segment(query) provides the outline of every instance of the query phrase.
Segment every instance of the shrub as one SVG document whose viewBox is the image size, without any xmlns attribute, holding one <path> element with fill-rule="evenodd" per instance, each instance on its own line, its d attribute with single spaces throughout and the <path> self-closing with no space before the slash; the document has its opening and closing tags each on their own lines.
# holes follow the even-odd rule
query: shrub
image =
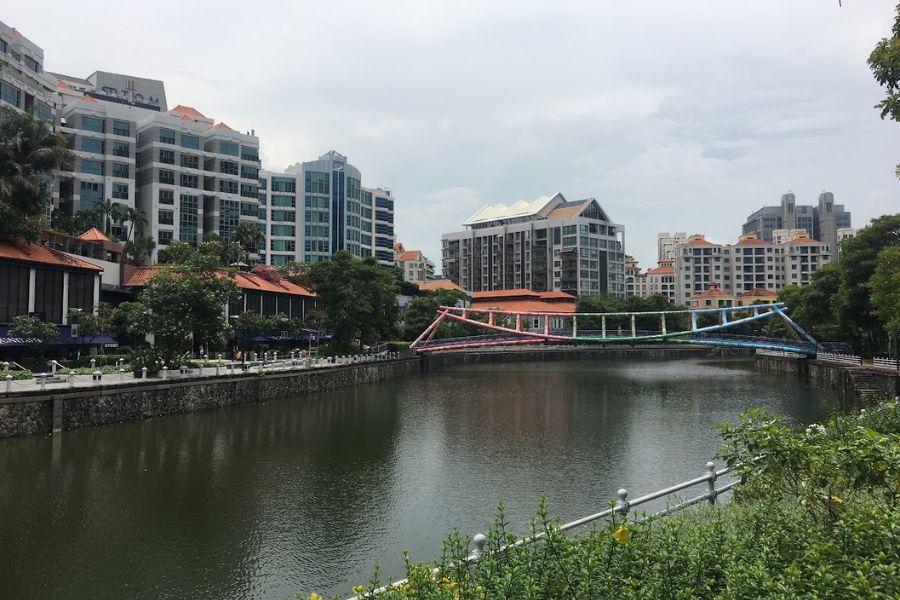
<svg viewBox="0 0 900 600">
<path fill-rule="evenodd" d="M 0 379 L 5 379 L 6 375 L 11 375 L 14 380 L 24 380 L 34 378 L 35 374 L 29 370 L 0 370 Z"/>
<path fill-rule="evenodd" d="M 128 358 L 128 362 L 135 374 L 141 374 L 144 367 L 148 368 L 148 375 L 158 374 L 164 363 L 161 353 L 151 346 L 141 346 L 132 351 Z"/>
</svg>

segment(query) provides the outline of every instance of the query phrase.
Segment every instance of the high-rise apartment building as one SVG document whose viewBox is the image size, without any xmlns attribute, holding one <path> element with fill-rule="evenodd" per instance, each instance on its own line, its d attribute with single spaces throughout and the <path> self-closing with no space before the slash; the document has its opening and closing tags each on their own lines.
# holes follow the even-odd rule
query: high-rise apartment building
<svg viewBox="0 0 900 600">
<path fill-rule="evenodd" d="M 656 267 L 647 270 L 645 274 L 646 280 L 646 295 L 660 295 L 664 296 L 671 302 L 676 302 L 676 284 L 674 268 L 672 259 L 661 259 Z"/>
<path fill-rule="evenodd" d="M 24 112 L 32 112 L 38 117 L 45 120 L 52 120 L 56 107 L 55 79 L 44 71 L 44 51 L 16 30 L 0 22 L 0 107 L 5 107 Z"/>
<path fill-rule="evenodd" d="M 424 283 L 434 278 L 434 264 L 419 250 L 406 250 L 404 249 L 396 254 L 396 266 L 402 271 L 404 280 L 411 283 L 420 284 Z"/>
<path fill-rule="evenodd" d="M 839 249 L 837 229 L 851 227 L 851 213 L 842 205 L 835 205 L 833 193 L 825 191 L 818 196 L 818 205 L 797 205 L 794 193 L 790 192 L 783 195 L 779 206 L 764 206 L 750 215 L 742 228 L 743 234 L 754 234 L 761 240 L 773 243 L 775 230 L 803 229 L 812 238 L 822 242 L 836 253 Z"/>
<path fill-rule="evenodd" d="M 759 239 L 755 234 L 745 234 L 734 244 L 716 244 L 708 241 L 701 235 L 691 235 L 687 242 L 678 246 L 674 269 L 676 291 L 675 303 L 689 305 L 692 297 L 710 288 L 712 284 L 724 294 L 733 296 L 759 289 L 777 291 L 788 285 L 805 285 L 809 283 L 814 272 L 832 260 L 831 250 L 827 245 L 811 238 L 804 232 L 797 232 L 792 238 L 776 244 Z"/>
<path fill-rule="evenodd" d="M 442 270 L 445 277 L 471 292 L 511 289 L 527 289 L 535 291 L 562 291 L 574 294 L 591 294 L 608 293 L 622 298 L 625 294 L 624 227 L 612 222 L 594 198 L 569 202 L 561 193 L 549 197 L 543 196 L 531 202 L 520 201 L 510 206 L 500 204 L 483 207 L 464 223 L 466 230 L 442 235 Z"/>
<path fill-rule="evenodd" d="M 662 232 L 657 235 L 657 248 L 658 252 L 657 257 L 657 261 L 672 260 L 675 258 L 676 246 L 687 241 L 687 234 L 684 232 L 678 232 L 670 234 L 667 232 Z"/>
<path fill-rule="evenodd" d="M 641 271 L 638 262 L 634 257 L 626 255 L 624 271 L 625 277 L 625 297 L 645 297 L 648 295 L 647 290 L 647 274 Z"/>
<path fill-rule="evenodd" d="M 268 264 L 279 265 L 291 260 L 302 262 L 315 262 L 326 260 L 334 252 L 345 250 L 357 257 L 375 257 L 378 264 L 389 267 L 394 265 L 393 241 L 394 233 L 394 198 L 390 190 L 363 187 L 360 170 L 347 162 L 347 158 L 332 150 L 315 161 L 294 164 L 283 173 L 261 172 L 259 184 L 260 222 L 269 242 L 265 255 L 259 258 Z"/>
</svg>

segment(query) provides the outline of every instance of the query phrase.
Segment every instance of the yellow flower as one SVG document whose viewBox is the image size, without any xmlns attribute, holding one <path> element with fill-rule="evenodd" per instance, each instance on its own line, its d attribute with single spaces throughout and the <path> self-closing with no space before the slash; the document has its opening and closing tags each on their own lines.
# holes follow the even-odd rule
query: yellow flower
<svg viewBox="0 0 900 600">
<path fill-rule="evenodd" d="M 886 465 L 881 462 L 877 462 L 873 464 L 873 470 L 880 473 L 886 470 Z"/>
<path fill-rule="evenodd" d="M 309 600 L 324 600 L 324 598 L 320 595 L 314 592 L 310 592 Z"/>
<path fill-rule="evenodd" d="M 356 595 L 361 595 L 364 593 L 365 589 L 363 586 L 359 585 L 352 587 L 352 592 Z"/>
<path fill-rule="evenodd" d="M 842 504 L 843 502 L 842 498 L 839 496 L 834 494 L 830 496 L 831 501 L 838 504 Z"/>
<path fill-rule="evenodd" d="M 631 537 L 631 533 L 629 529 L 624 526 L 620 526 L 614 533 L 614 538 L 617 543 L 626 543 L 630 541 Z"/>
</svg>

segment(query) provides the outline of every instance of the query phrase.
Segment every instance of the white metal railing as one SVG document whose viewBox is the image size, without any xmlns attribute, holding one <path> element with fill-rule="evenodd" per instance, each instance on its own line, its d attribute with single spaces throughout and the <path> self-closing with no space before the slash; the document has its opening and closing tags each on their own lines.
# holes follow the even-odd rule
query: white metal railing
<svg viewBox="0 0 900 600">
<path fill-rule="evenodd" d="M 291 354 L 287 358 L 240 361 L 217 361 L 213 364 L 200 364 L 192 369 L 185 366 L 165 366 L 155 375 L 150 375 L 145 367 L 134 377 L 121 366 L 112 372 L 97 369 L 87 374 L 78 374 L 57 363 L 53 372 L 36 374 L 29 379 L 16 379 L 8 372 L 0 371 L 0 393 L 9 394 L 26 391 L 112 385 L 129 385 L 156 384 L 160 381 L 194 379 L 221 376 L 235 377 L 327 368 L 375 363 L 401 359 L 401 352 L 383 352 L 379 354 L 351 355 L 318 358 Z"/>
<path fill-rule="evenodd" d="M 838 354 L 823 352 L 818 352 L 816 356 L 817 359 L 826 362 L 830 362 L 858 366 L 862 365 L 861 357 L 857 355 L 842 354 Z"/>
<path fill-rule="evenodd" d="M 705 501 L 713 505 L 717 498 L 740 483 L 738 479 L 732 480 L 716 489 L 716 482 L 719 477 L 730 473 L 737 467 L 727 467 L 717 471 L 713 462 L 707 462 L 706 467 L 706 474 L 639 497 L 628 501 L 628 491 L 623 488 L 618 490 L 617 499 L 612 507 L 600 512 L 561 525 L 558 530 L 565 532 L 590 523 L 617 515 L 626 516 L 633 508 L 674 494 L 685 489 L 705 483 L 707 487 L 705 492 L 687 500 L 683 501 L 651 514 L 643 514 L 634 521 L 643 521 L 662 517 Z M 479 533 L 472 537 L 473 550 L 463 561 L 464 565 L 476 562 L 485 555 L 486 536 Z M 542 532 L 530 537 L 526 537 L 500 547 L 496 552 L 502 553 L 509 549 L 537 541 L 547 536 L 547 532 Z M 405 584 L 408 579 L 403 579 L 383 586 L 371 592 L 352 596 L 347 600 L 357 600 L 361 598 L 368 598 Z M 431 571 L 436 575 L 439 569 L 435 568 Z"/>
<path fill-rule="evenodd" d="M 879 368 L 887 368 L 896 370 L 900 368 L 900 361 L 887 357 L 873 357 L 873 366 Z"/>
</svg>

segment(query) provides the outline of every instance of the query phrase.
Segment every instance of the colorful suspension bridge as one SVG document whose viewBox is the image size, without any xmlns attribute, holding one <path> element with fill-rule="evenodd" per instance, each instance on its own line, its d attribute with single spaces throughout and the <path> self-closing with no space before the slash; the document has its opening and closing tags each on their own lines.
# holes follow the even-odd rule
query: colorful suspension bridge
<svg viewBox="0 0 900 600">
<path fill-rule="evenodd" d="M 479 308 L 441 306 L 435 319 L 410 346 L 419 353 L 504 346 L 529 345 L 684 343 L 717 346 L 772 350 L 814 355 L 826 348 L 786 315 L 788 309 L 782 302 L 734 307 L 704 308 L 646 312 L 575 313 L 561 312 L 518 312 Z M 787 338 L 780 338 L 745 333 L 751 325 L 768 320 L 780 320 Z M 445 323 L 465 324 L 468 335 L 457 337 L 442 337 L 438 335 Z"/>
</svg>

